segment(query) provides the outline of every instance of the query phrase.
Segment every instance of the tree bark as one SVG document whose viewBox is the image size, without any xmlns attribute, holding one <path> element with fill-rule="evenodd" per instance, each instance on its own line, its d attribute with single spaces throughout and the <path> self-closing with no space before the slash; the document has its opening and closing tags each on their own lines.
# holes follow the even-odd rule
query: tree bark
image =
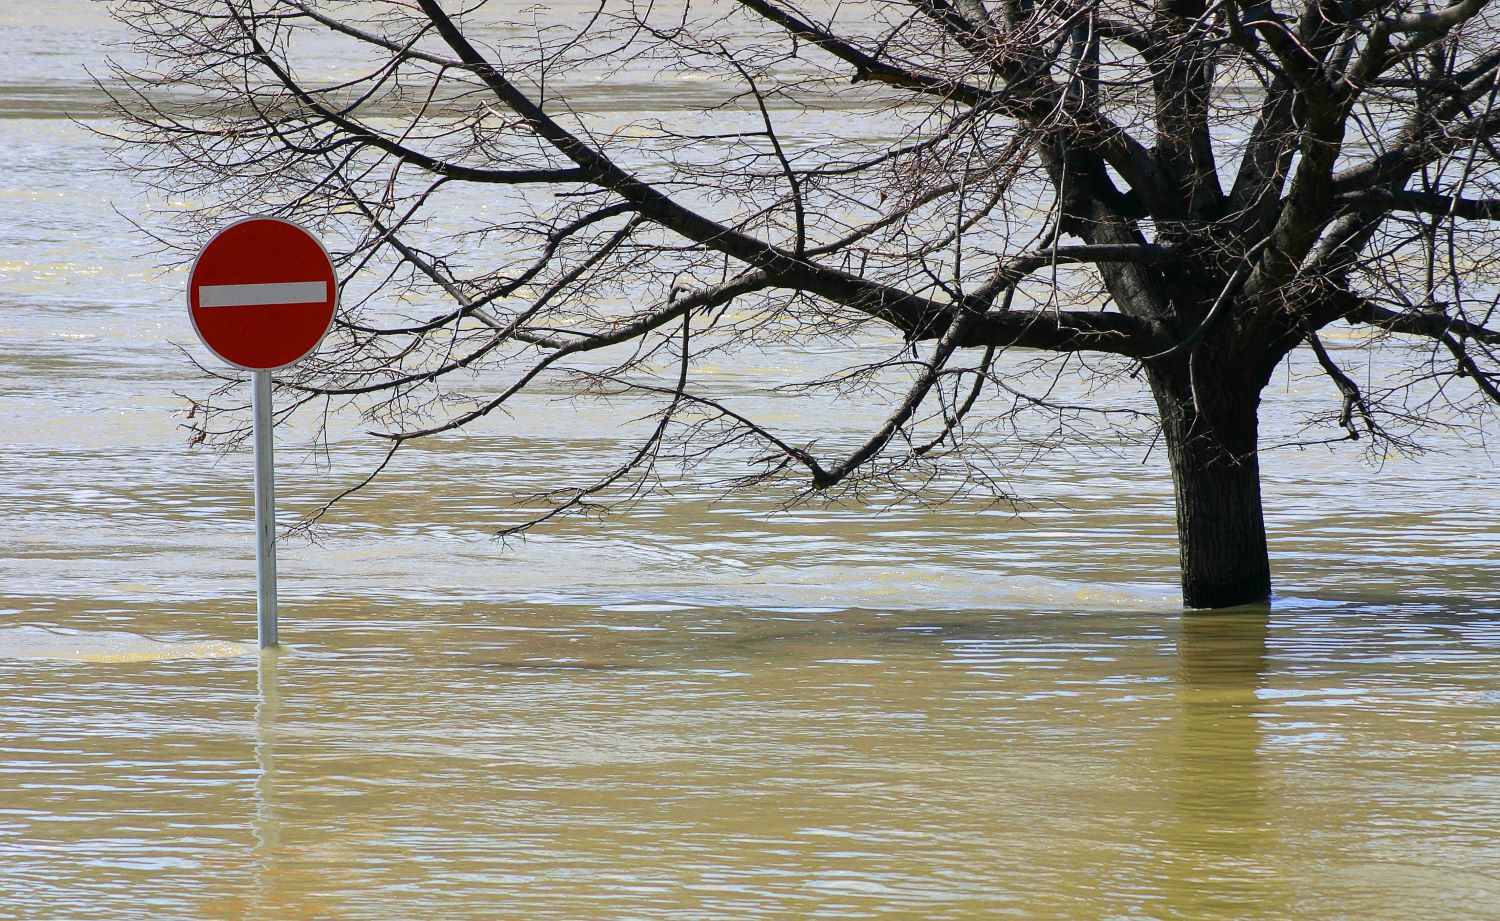
<svg viewBox="0 0 1500 921">
<path fill-rule="evenodd" d="M 1266 601 L 1270 596 L 1270 576 L 1257 457 L 1259 381 L 1234 381 L 1197 366 L 1208 362 L 1196 357 L 1190 373 L 1187 359 L 1174 369 L 1154 369 L 1150 377 L 1160 413 L 1174 483 L 1184 605 L 1193 608 L 1219 608 Z"/>
</svg>

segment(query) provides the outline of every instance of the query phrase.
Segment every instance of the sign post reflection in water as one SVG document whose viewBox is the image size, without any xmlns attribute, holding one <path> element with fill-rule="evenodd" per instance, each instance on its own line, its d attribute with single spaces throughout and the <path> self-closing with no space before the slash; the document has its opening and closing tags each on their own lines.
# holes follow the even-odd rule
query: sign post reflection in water
<svg viewBox="0 0 1500 921">
<path fill-rule="evenodd" d="M 278 645 L 275 548 L 272 371 L 293 365 L 313 352 L 331 327 L 338 296 L 337 279 L 328 253 L 314 235 L 280 218 L 254 217 L 230 224 L 210 239 L 192 266 L 188 288 L 188 308 L 194 330 L 207 348 L 224 363 L 253 372 L 254 484 L 256 529 L 258 642 L 261 649 Z"/>
</svg>

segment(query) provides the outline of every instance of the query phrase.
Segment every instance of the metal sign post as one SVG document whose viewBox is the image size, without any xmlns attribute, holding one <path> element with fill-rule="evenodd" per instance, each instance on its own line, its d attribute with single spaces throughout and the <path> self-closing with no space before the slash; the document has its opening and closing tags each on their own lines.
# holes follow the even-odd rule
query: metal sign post
<svg viewBox="0 0 1500 921">
<path fill-rule="evenodd" d="M 254 499 L 256 534 L 258 643 L 262 649 L 278 646 L 278 628 L 275 542 L 273 421 L 271 372 L 297 363 L 313 352 L 331 327 L 338 300 L 337 278 L 329 256 L 317 238 L 299 226 L 278 218 L 251 218 L 230 224 L 209 240 L 193 265 L 188 284 L 188 310 L 193 327 L 206 347 L 226 364 L 253 372 Z"/>
<path fill-rule="evenodd" d="M 274 453 L 271 373 L 267 371 L 254 371 L 252 393 L 254 456 L 254 509 L 256 528 L 258 646 L 262 649 L 278 645 L 276 555 L 275 548 Z"/>
</svg>

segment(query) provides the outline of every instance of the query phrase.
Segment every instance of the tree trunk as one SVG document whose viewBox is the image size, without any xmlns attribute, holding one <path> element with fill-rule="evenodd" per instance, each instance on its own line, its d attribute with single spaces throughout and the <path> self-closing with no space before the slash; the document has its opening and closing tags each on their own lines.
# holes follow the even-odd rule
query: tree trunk
<svg viewBox="0 0 1500 921">
<path fill-rule="evenodd" d="M 1149 377 L 1160 411 L 1174 483 L 1184 605 L 1194 608 L 1218 608 L 1266 601 L 1270 595 L 1270 573 L 1262 507 L 1257 453 L 1259 382 L 1232 381 L 1196 366 L 1190 376 L 1185 363 L 1176 369 L 1154 369 Z"/>
</svg>

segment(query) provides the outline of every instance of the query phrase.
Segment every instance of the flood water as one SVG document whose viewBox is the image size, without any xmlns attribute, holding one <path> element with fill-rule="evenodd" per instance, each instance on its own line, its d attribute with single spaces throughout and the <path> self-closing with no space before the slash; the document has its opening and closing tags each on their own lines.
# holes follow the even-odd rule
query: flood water
<svg viewBox="0 0 1500 921">
<path fill-rule="evenodd" d="M 1277 448 L 1263 459 L 1277 598 L 1269 609 L 1186 616 L 1177 604 L 1171 497 L 1160 455 L 1132 447 L 1047 453 L 1016 469 L 1007 486 L 1032 501 L 1020 516 L 975 497 L 934 505 L 887 501 L 785 510 L 778 490 L 722 495 L 712 466 L 616 515 L 553 524 L 519 545 L 494 541 L 517 499 L 552 484 L 565 465 L 606 466 L 631 444 L 615 412 L 536 399 L 505 422 L 408 452 L 376 486 L 337 510 L 320 540 L 281 548 L 282 652 L 256 655 L 249 453 L 190 449 L 180 414 L 205 384 L 176 346 L 197 349 L 182 307 L 182 271 L 159 271 L 127 222 L 144 204 L 101 140 L 65 116 L 89 117 L 97 97 L 83 72 L 118 29 L 86 0 L 0 5 L 0 832 L 0 919 L 257 919 L 1186 918 L 1446 919 L 1500 917 L 1500 482 L 1490 455 L 1452 434 L 1429 435 L 1430 454 L 1368 462 L 1355 450 Z M 354 435 L 335 440 L 322 464 L 297 429 L 279 435 L 283 518 L 288 525 L 373 464 L 376 447 Z M 851 360 L 832 347 L 816 353 L 758 353 L 714 370 L 723 392 L 770 406 L 769 388 L 811 365 Z M 1292 439 L 1300 413 L 1329 409 L 1337 393 L 1297 358 L 1267 394 L 1267 441 Z M 870 418 L 841 408 L 814 420 L 832 436 L 864 432 Z"/>
</svg>

